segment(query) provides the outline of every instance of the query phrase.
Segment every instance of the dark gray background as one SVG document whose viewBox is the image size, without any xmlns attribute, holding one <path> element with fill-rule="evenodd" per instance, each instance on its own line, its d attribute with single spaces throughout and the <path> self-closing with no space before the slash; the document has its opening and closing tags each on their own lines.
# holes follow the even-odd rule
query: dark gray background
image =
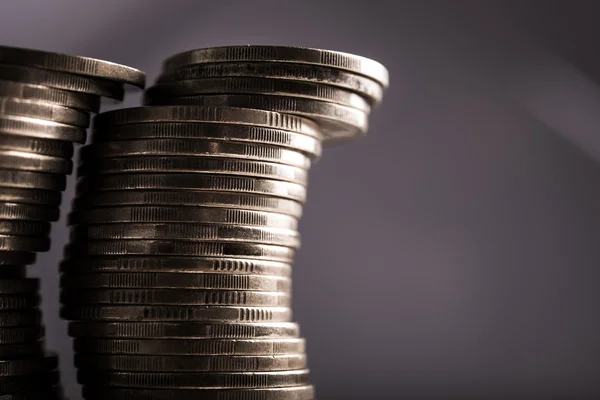
<svg viewBox="0 0 600 400">
<path fill-rule="evenodd" d="M 302 224 L 303 244 L 295 265 L 295 316 L 309 342 L 309 361 L 320 398 L 466 398 L 471 395 L 530 398 L 569 393 L 570 397 L 600 394 L 599 292 L 600 170 L 595 159 L 600 156 L 600 105 L 598 41 L 594 1 L 302 1 L 76 1 L 17 0 L 1 2 L 0 35 L 3 44 L 80 54 L 125 63 L 147 71 L 152 83 L 165 56 L 192 48 L 231 44 L 286 44 L 335 49 L 373 57 L 389 67 L 392 83 L 382 106 L 373 112 L 369 137 L 327 150 L 312 172 L 308 203 Z M 73 399 L 78 397 L 66 324 L 58 318 L 57 267 L 67 235 L 64 218 L 55 225 L 51 252 L 42 256 L 31 272 L 42 277 L 48 348 L 60 351 L 64 383 Z M 63 217 L 70 205 L 73 181 L 63 204 Z M 138 105 L 138 94 L 124 104 Z"/>
</svg>

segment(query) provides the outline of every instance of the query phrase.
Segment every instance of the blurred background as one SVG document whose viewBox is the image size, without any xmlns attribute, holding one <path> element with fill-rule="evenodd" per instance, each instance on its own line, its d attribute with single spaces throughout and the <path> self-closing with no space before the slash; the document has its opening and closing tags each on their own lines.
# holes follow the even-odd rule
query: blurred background
<svg viewBox="0 0 600 400">
<path fill-rule="evenodd" d="M 373 113 L 368 137 L 328 149 L 312 171 L 308 202 L 301 226 L 303 245 L 295 263 L 294 311 L 309 346 L 309 363 L 319 399 L 482 398 L 600 398 L 600 269 L 600 61 L 598 1 L 468 0 L 371 1 L 309 0 L 295 2 L 263 1 L 106 0 L 99 2 L 56 0 L 5 0 L 0 6 L 0 35 L 2 44 L 91 56 L 131 65 L 147 72 L 152 83 L 165 57 L 187 49 L 233 44 L 267 44 L 296 45 L 346 51 L 374 58 L 389 67 L 392 82 L 382 106 Z M 75 182 L 71 180 L 63 205 L 63 219 L 54 225 L 52 250 L 31 269 L 33 275 L 42 277 L 48 348 L 60 351 L 64 383 L 71 398 L 79 399 L 66 323 L 58 318 L 58 266 L 67 237 L 65 222 Z M 124 106 L 139 105 L 140 95 L 133 93 Z"/>
</svg>

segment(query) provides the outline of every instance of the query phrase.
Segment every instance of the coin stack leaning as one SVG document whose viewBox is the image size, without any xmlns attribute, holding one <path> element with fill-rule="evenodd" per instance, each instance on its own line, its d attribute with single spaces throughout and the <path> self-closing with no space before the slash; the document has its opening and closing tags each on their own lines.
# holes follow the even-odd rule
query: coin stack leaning
<svg viewBox="0 0 600 400">
<path fill-rule="evenodd" d="M 72 236 L 62 264 L 62 315 L 69 320 L 85 399 L 184 399 L 307 400 L 315 398 L 308 376 L 304 341 L 291 314 L 291 263 L 300 243 L 297 226 L 306 196 L 307 176 L 311 163 L 320 157 L 323 141 L 347 139 L 364 134 L 369 108 L 379 102 L 387 80 L 380 67 L 381 81 L 368 75 L 369 70 L 334 64 L 336 57 L 314 58 L 316 53 L 366 60 L 359 57 L 319 50 L 252 46 L 194 51 L 168 59 L 158 83 L 146 93 L 146 101 L 153 106 L 110 111 L 95 117 L 93 143 L 82 150 L 76 198 L 70 219 Z M 230 89 L 248 87 L 251 94 L 230 94 Z M 380 65 L 367 59 L 365 65 Z M 261 70 L 265 77 L 251 74 Z M 245 60 L 253 55 L 262 60 Z"/>
<path fill-rule="evenodd" d="M 99 60 L 33 50 L 0 46 L 0 396 L 5 395 L 12 399 L 52 399 L 61 396 L 56 354 L 45 354 L 44 331 L 40 309 L 39 279 L 27 277 L 26 266 L 35 262 L 36 253 L 49 250 L 51 222 L 58 220 L 62 192 L 65 188 L 67 175 L 71 174 L 74 145 L 85 141 L 91 113 L 99 112 L 101 96 L 121 100 L 124 95 L 124 83 L 144 87 L 144 74 L 131 68 Z"/>
</svg>

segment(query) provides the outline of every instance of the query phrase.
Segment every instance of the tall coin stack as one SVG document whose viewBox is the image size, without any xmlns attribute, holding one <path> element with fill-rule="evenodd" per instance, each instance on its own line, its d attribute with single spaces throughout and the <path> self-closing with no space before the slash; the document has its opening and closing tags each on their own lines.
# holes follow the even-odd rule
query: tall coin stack
<svg viewBox="0 0 600 400">
<path fill-rule="evenodd" d="M 308 378 L 304 341 L 291 317 L 291 265 L 300 241 L 297 226 L 305 199 L 309 166 L 320 156 L 322 142 L 353 138 L 366 132 L 368 111 L 379 102 L 387 82 L 387 72 L 379 63 L 356 56 L 313 49 L 251 46 L 197 50 L 168 58 L 157 84 L 145 93 L 148 106 L 112 111 L 97 116 L 94 123 L 93 143 L 82 150 L 76 198 L 70 218 L 72 236 L 62 264 L 62 316 L 71 320 L 69 330 L 74 339 L 79 379 L 86 399 L 310 400 L 315 397 Z"/>
<path fill-rule="evenodd" d="M 25 400 L 30 399 L 53 399 L 61 397 L 57 355 L 45 352 L 44 333 L 40 309 L 39 279 L 26 277 L 26 266 L 35 262 L 36 253 L 49 250 L 51 222 L 58 220 L 62 192 L 65 188 L 67 175 L 72 172 L 73 144 L 84 143 L 91 113 L 99 112 L 101 96 L 119 100 L 123 99 L 125 82 L 144 87 L 144 74 L 131 68 L 95 59 L 9 47 L 0 47 L 0 398 Z"/>
</svg>

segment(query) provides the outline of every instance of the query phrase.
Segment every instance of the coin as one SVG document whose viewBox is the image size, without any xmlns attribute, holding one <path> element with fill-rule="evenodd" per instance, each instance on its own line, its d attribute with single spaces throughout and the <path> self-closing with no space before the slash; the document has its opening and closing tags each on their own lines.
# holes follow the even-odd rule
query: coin
<svg viewBox="0 0 600 400">
<path fill-rule="evenodd" d="M 11 203 L 5 202 L 7 203 L 0 203 L 0 218 L 4 219 L 17 220 L 42 221 L 57 221 L 59 218 L 60 210 L 56 207 L 26 204 Z"/>
<path fill-rule="evenodd" d="M 40 303 L 40 299 L 39 295 L 30 293 L 28 294 L 14 294 L 6 295 L 4 294 L 0 295 L 0 310 L 12 310 L 32 308 L 37 307 Z"/>
<path fill-rule="evenodd" d="M 56 140 L 31 138 L 12 135 L 4 135 L 0 134 L 0 150 L 7 151 L 18 151 L 32 153 L 39 155 L 58 157 L 69 159 L 73 156 L 74 151 L 72 143 Z"/>
<path fill-rule="evenodd" d="M 25 293 L 36 293 L 39 289 L 39 278 L 23 278 L 21 279 L 4 279 L 0 280 L 0 295 L 10 294 Z"/>
<path fill-rule="evenodd" d="M 45 251 L 49 250 L 50 246 L 50 242 L 48 238 L 38 237 L 19 236 L 5 235 L 0 235 L 0 251 L 13 251 L 20 252 L 18 251 L 34 252 Z"/>
<path fill-rule="evenodd" d="M 58 206 L 61 201 L 61 192 L 56 190 L 41 190 L 2 186 L 0 190 L 0 203 L 9 203 L 28 204 L 48 206 Z"/>
<path fill-rule="evenodd" d="M 98 112 L 100 108 L 100 97 L 98 96 L 84 93 L 58 89 L 40 85 L 0 79 L 0 97 L 9 97 L 38 102 L 54 104 L 87 112 Z"/>
<path fill-rule="evenodd" d="M 41 155 L 26 152 L 12 151 L 4 151 L 0 150 L 0 168 L 28 171 L 33 171 L 58 174 L 71 174 L 73 167 L 72 160 L 63 158 Z"/>
<path fill-rule="evenodd" d="M 24 171 L 4 169 L 0 169 L 0 187 L 49 190 L 58 191 L 63 191 L 66 187 L 66 177 L 63 175 Z"/>
<path fill-rule="evenodd" d="M 0 327 L 16 327 L 26 325 L 39 325 L 41 322 L 41 313 L 36 310 L 20 310 L 16 311 L 12 310 L 10 311 L 0 311 Z M 1 347 L 0 352 L 1 354 Z"/>
<path fill-rule="evenodd" d="M 41 358 L 31 359 L 3 360 L 0 360 L 0 377 L 22 375 L 36 374 L 52 370 L 58 367 L 58 358 L 54 353 Z M 43 333 L 38 330 L 38 333 Z"/>
<path fill-rule="evenodd" d="M 23 343 L 13 344 L 0 344 L 0 357 L 5 358 L 31 356 L 43 353 L 43 343 L 40 341 L 36 341 L 34 342 Z M 6 311 L 0 311 L 0 316 L 1 318 Z M 19 311 L 8 311 L 14 313 Z M 1 381 L 0 383 L 0 388 L 2 387 Z M 2 392 L 0 389 L 0 394 Z"/>
<path fill-rule="evenodd" d="M 14 220 L 8 219 L 10 220 L 0 220 L 0 234 L 13 234 L 17 236 L 45 236 L 49 235 L 51 226 L 49 222 L 33 221 Z"/>
<path fill-rule="evenodd" d="M 2 115 L 0 118 L 0 133 L 32 138 L 37 138 L 59 140 L 80 143 L 84 143 L 86 139 L 86 132 L 85 128 L 50 121 L 46 121 L 34 118 L 19 116 Z"/>
<path fill-rule="evenodd" d="M 0 97 L 0 114 L 5 115 L 10 115 L 34 118 L 87 128 L 90 122 L 90 117 L 89 113 L 82 112 L 71 108 L 47 103 L 41 103 L 17 98 L 5 97 Z"/>
<path fill-rule="evenodd" d="M 302 47 L 250 45 L 246 46 L 228 46 L 198 49 L 179 53 L 168 58 L 163 63 L 163 71 L 168 72 L 190 65 L 207 63 L 238 62 L 242 61 L 247 62 L 259 61 L 264 62 L 279 62 L 301 64 L 307 64 L 313 66 L 325 66 L 353 72 L 370 78 L 380 83 L 384 87 L 389 86 L 389 75 L 387 70 L 383 65 L 376 61 L 360 56 L 342 52 Z"/>
<path fill-rule="evenodd" d="M 30 342 L 40 340 L 44 337 L 44 330 L 42 326 L 32 326 L 30 327 L 0 328 L 0 344 L 12 344 Z M 29 372 L 18 372 L 19 364 L 13 365 L 7 365 L 7 360 L 0 360 L 0 376 L 14 374 L 27 373 Z M 40 363 L 36 360 L 31 360 L 30 363 L 33 368 L 39 367 Z"/>
<path fill-rule="evenodd" d="M 51 387 L 59 382 L 59 376 L 58 371 L 54 370 L 55 371 L 45 371 L 40 373 L 23 375 L 9 376 L 0 376 L 0 393 L 13 393 L 27 390 L 33 387 Z"/>
<path fill-rule="evenodd" d="M 36 253 L 26 252 L 2 251 L 0 251 L 0 266 L 6 267 L 7 266 L 13 266 L 26 265 L 34 263 L 36 259 Z"/>
</svg>

